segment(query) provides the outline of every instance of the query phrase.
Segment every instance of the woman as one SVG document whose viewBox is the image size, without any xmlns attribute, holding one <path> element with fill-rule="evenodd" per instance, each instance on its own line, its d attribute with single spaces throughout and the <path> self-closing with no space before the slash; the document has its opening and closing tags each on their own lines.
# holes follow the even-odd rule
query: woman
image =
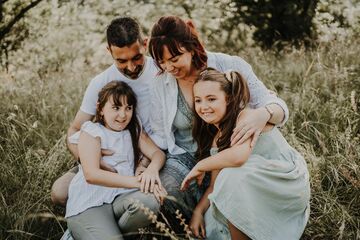
<svg viewBox="0 0 360 240">
<path fill-rule="evenodd" d="M 186 194 L 179 190 L 181 182 L 189 171 L 193 168 L 196 162 L 194 155 L 197 149 L 196 144 L 192 137 L 193 105 L 193 86 L 201 71 L 209 66 L 222 72 L 230 69 L 238 71 L 244 76 L 248 83 L 251 96 L 249 104 L 252 109 L 242 113 L 235 129 L 236 134 L 232 138 L 231 144 L 243 142 L 252 136 L 252 147 L 255 143 L 257 138 L 267 122 L 277 125 L 284 124 L 288 117 L 288 110 L 286 105 L 282 100 L 271 94 L 253 72 L 250 65 L 239 57 L 218 53 L 206 52 L 192 23 L 186 22 L 175 16 L 167 16 L 159 19 L 152 29 L 149 44 L 149 52 L 160 69 L 160 73 L 152 90 L 152 108 L 151 125 L 153 132 L 152 138 L 158 146 L 168 151 L 166 164 L 160 174 L 161 181 L 170 196 L 174 196 L 177 202 L 165 201 L 164 206 L 169 214 L 180 207 L 186 218 L 190 219 L 192 211 L 201 195 L 202 191 L 192 184 Z"/>
</svg>

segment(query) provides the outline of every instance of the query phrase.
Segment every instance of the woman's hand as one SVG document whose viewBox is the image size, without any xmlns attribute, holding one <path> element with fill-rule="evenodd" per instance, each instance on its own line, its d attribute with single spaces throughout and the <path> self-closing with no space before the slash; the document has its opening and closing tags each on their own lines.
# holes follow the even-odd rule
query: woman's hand
<svg viewBox="0 0 360 240">
<path fill-rule="evenodd" d="M 193 234 L 196 238 L 206 238 L 205 224 L 204 221 L 203 214 L 195 209 L 191 218 L 189 226 Z"/>
<path fill-rule="evenodd" d="M 158 170 L 153 168 L 150 166 L 149 166 L 138 176 L 138 180 L 142 183 L 140 183 L 140 191 L 146 193 L 150 192 L 153 193 L 156 185 L 161 189 L 163 189 L 160 179 Z"/>
<path fill-rule="evenodd" d="M 254 147 L 259 136 L 269 119 L 270 115 L 268 111 L 263 107 L 256 109 L 244 109 L 239 115 L 237 121 L 236 126 L 233 131 L 231 138 L 231 146 L 235 145 L 239 145 L 243 143 L 252 136 L 252 140 L 250 146 L 251 148 Z"/>
<path fill-rule="evenodd" d="M 194 179 L 196 179 L 198 185 L 200 186 L 205 176 L 205 172 L 202 172 L 197 169 L 197 166 L 195 166 L 188 174 L 184 179 L 181 185 L 180 189 L 181 191 L 185 191 L 189 186 L 191 181 Z"/>
</svg>

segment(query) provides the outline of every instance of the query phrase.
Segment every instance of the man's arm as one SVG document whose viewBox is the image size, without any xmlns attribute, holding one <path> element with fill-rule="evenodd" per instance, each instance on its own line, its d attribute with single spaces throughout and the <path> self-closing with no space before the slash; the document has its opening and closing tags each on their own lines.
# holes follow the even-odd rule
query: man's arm
<svg viewBox="0 0 360 240">
<path fill-rule="evenodd" d="M 79 156 L 77 144 L 74 144 L 70 143 L 68 138 L 78 131 L 80 130 L 81 126 L 84 122 L 92 120 L 94 116 L 86 113 L 80 110 L 79 110 L 76 115 L 74 119 L 71 123 L 68 129 L 67 134 L 67 144 L 68 148 L 75 158 L 77 161 L 79 158 Z"/>
</svg>

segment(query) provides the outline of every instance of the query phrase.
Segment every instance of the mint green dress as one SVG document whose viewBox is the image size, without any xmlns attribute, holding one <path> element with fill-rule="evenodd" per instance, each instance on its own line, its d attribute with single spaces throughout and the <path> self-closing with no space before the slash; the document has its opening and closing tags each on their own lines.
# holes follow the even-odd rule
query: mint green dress
<svg viewBox="0 0 360 240">
<path fill-rule="evenodd" d="M 261 134 L 249 158 L 243 166 L 235 168 L 226 168 L 222 169 L 216 179 L 213 192 L 208 197 L 212 205 L 205 214 L 206 234 L 208 239 L 231 239 L 228 228 L 227 220 L 253 240 L 285 240 L 300 239 L 309 217 L 309 206 L 310 194 L 309 175 L 305 161 L 299 153 L 289 145 L 276 127 L 269 131 Z M 217 153 L 212 149 L 212 155 Z"/>
</svg>

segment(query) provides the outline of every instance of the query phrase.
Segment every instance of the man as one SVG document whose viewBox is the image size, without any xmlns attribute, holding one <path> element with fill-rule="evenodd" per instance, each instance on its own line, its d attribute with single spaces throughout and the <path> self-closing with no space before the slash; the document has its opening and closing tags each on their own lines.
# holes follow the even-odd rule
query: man
<svg viewBox="0 0 360 240">
<path fill-rule="evenodd" d="M 115 62 L 107 69 L 92 79 L 86 90 L 81 106 L 70 126 L 67 132 L 67 137 L 71 136 L 76 132 L 80 130 L 82 124 L 87 121 L 92 120 L 96 112 L 96 104 L 98 96 L 98 92 L 109 82 L 114 80 L 123 81 L 130 85 L 136 94 L 138 99 L 138 112 L 142 125 L 146 132 L 150 133 L 149 118 L 150 109 L 149 108 L 149 93 L 151 84 L 158 71 L 151 58 L 145 56 L 146 46 L 146 39 L 143 39 L 140 28 L 137 22 L 131 18 L 126 17 L 114 19 L 107 29 L 107 40 L 108 44 L 107 49 Z M 51 195 L 51 199 L 55 204 L 66 205 L 68 186 L 71 180 L 76 173 L 76 167 L 58 179 L 53 185 Z M 67 142 L 68 147 L 75 159 L 79 159 L 77 145 Z M 102 162 L 100 167 L 106 170 L 113 171 L 111 167 Z M 104 152 L 103 154 L 111 154 L 111 152 Z"/>
<path fill-rule="evenodd" d="M 138 111 L 137 113 L 146 132 L 150 134 L 149 117 L 150 111 L 149 107 L 150 99 L 150 87 L 158 71 L 151 58 L 145 56 L 146 46 L 146 40 L 142 36 L 140 28 L 138 24 L 134 19 L 127 17 L 121 17 L 113 20 L 107 29 L 107 48 L 114 61 L 110 67 L 92 79 L 86 90 L 81 106 L 70 126 L 67 132 L 67 137 L 71 136 L 75 133 L 80 130 L 82 124 L 87 121 L 92 120 L 96 112 L 96 105 L 99 91 L 109 82 L 114 80 L 126 82 L 133 89 L 137 96 L 138 100 Z M 77 166 L 55 181 L 52 187 L 51 198 L 55 204 L 66 205 L 69 184 L 77 171 Z M 153 196 L 144 194 L 139 200 L 146 206 L 153 207 L 153 211 L 158 212 L 158 206 L 153 201 Z M 139 226 L 133 223 L 139 220 L 143 225 L 148 221 L 146 216 L 142 216 L 140 212 L 136 217 L 141 219 L 129 220 L 129 224 L 132 223 L 132 226 L 127 226 L 129 230 L 137 230 Z M 75 157 L 75 159 L 79 160 L 77 145 L 72 144 L 67 141 L 68 148 Z M 115 171 L 115 170 L 101 161 L 100 165 L 103 170 Z M 89 225 L 100 225 L 95 220 L 89 219 Z M 123 206 L 120 202 L 118 205 L 115 198 L 113 205 L 114 211 L 116 213 L 116 205 Z M 129 211 L 134 211 L 134 207 L 129 203 Z M 103 155 L 112 153 L 104 152 Z M 162 167 L 159 163 L 158 170 Z"/>
</svg>

